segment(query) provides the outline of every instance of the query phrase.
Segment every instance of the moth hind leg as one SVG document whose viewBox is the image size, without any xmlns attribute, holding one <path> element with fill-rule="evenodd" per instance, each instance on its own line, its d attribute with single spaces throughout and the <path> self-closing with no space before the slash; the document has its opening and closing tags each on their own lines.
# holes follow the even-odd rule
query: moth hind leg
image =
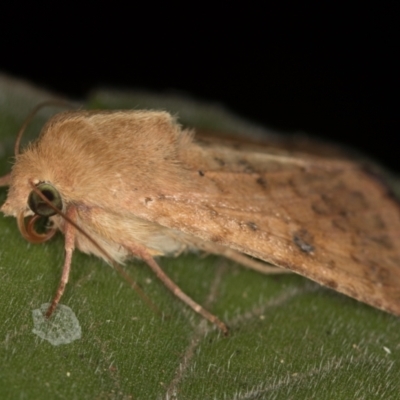
<svg viewBox="0 0 400 400">
<path fill-rule="evenodd" d="M 245 267 L 267 275 L 281 274 L 292 273 L 292 271 L 290 270 L 271 265 L 265 262 L 257 260 L 249 256 L 227 247 L 218 245 L 214 243 L 204 242 L 199 243 L 195 243 L 196 247 L 204 251 L 215 255 L 219 255 L 229 259 Z"/>
<path fill-rule="evenodd" d="M 221 255 L 245 267 L 267 275 L 271 275 L 292 273 L 292 271 L 287 269 L 281 268 L 265 262 L 259 261 L 251 257 L 234 250 L 227 248 Z"/>
</svg>

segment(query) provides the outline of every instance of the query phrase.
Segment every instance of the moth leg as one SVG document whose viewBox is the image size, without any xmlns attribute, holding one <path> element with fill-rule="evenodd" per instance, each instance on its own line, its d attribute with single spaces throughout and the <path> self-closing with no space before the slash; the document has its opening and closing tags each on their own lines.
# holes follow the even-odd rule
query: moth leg
<svg viewBox="0 0 400 400">
<path fill-rule="evenodd" d="M 135 248 L 130 247 L 132 253 L 139 257 L 147 264 L 166 287 L 177 297 L 190 307 L 196 312 L 216 326 L 221 330 L 224 335 L 228 335 L 228 327 L 216 316 L 212 314 L 197 303 L 190 297 L 181 290 L 168 276 L 161 268 L 150 254 L 144 249 L 135 245 Z"/>
<path fill-rule="evenodd" d="M 65 258 L 61 277 L 60 282 L 55 295 L 50 306 L 45 314 L 47 318 L 51 318 L 50 317 L 56 308 L 65 290 L 66 284 L 68 283 L 71 266 L 72 255 L 75 247 L 75 243 L 76 227 L 66 221 L 65 222 Z M 76 218 L 76 208 L 72 206 L 67 209 L 66 215 L 74 222 Z"/>
<path fill-rule="evenodd" d="M 232 249 L 228 248 L 223 248 L 223 252 L 219 253 L 215 253 L 223 256 L 235 262 L 240 264 L 245 267 L 259 272 L 265 274 L 269 275 L 280 274 L 293 273 L 291 270 L 278 267 L 271 265 L 261 261 L 258 261 L 246 255 Z"/>
<path fill-rule="evenodd" d="M 10 184 L 11 177 L 11 173 L 9 173 L 1 177 L 0 178 L 0 186 L 9 186 Z"/>
<path fill-rule="evenodd" d="M 290 270 L 274 266 L 261 261 L 256 260 L 240 252 L 227 247 L 218 245 L 214 243 L 202 241 L 197 241 L 192 243 L 199 249 L 211 254 L 218 255 L 225 257 L 235 262 L 240 264 L 245 267 L 259 272 L 265 274 L 271 275 L 276 274 L 281 274 L 292 273 L 292 271 Z"/>
</svg>

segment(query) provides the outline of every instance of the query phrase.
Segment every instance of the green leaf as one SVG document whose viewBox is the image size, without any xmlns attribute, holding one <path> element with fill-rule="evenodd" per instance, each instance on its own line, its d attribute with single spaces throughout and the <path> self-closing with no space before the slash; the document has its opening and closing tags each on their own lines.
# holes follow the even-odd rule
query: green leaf
<svg viewBox="0 0 400 400">
<path fill-rule="evenodd" d="M 82 330 L 82 338 L 69 344 L 54 346 L 33 333 L 32 311 L 51 300 L 58 284 L 64 255 L 62 234 L 45 244 L 31 245 L 24 241 L 13 218 L 0 217 L 0 305 L 0 358 L 0 398 L 5 399 L 157 399 L 161 398 L 196 399 L 397 399 L 400 387 L 400 320 L 295 275 L 266 276 L 250 271 L 222 258 L 197 254 L 183 255 L 176 259 L 160 259 L 161 265 L 173 280 L 189 295 L 225 321 L 231 328 L 230 337 L 224 337 L 213 327 L 175 298 L 154 276 L 142 262 L 130 261 L 124 268 L 131 277 L 138 282 L 163 314 L 155 314 L 116 272 L 102 261 L 76 251 L 73 257 L 71 277 L 62 303 L 71 308 L 76 315 Z M 225 127 L 242 125 L 241 129 L 259 132 L 258 128 L 218 108 L 182 99 L 171 103 L 171 98 L 159 97 L 156 103 L 151 103 L 148 94 L 97 92 L 88 102 L 91 106 L 114 107 L 156 107 L 178 111 L 189 124 L 191 113 L 195 121 L 205 120 L 207 127 L 215 119 Z M 14 138 L 22 119 L 34 105 L 50 95 L 7 77 L 0 76 L 0 90 L 5 99 L 0 108 L 0 128 L 1 173 L 9 170 Z M 1 189 L 0 200 L 4 201 L 7 189 Z M 38 117 L 37 128 L 47 117 Z"/>
</svg>

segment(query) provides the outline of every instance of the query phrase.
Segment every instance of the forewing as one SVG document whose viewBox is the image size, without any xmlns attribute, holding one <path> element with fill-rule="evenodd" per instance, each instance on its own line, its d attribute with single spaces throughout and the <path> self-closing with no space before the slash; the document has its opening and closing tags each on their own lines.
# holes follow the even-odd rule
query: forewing
<svg viewBox="0 0 400 400">
<path fill-rule="evenodd" d="M 146 218 L 166 226 L 192 235 L 200 239 L 226 246 L 281 267 L 288 268 L 317 282 L 378 308 L 400 316 L 400 215 L 398 203 L 379 180 L 356 163 L 344 160 L 330 160 L 314 157 L 260 153 L 254 150 L 243 151 L 209 146 L 207 150 L 210 160 L 203 166 L 193 171 L 193 181 L 202 182 L 201 189 L 185 193 L 157 196 L 147 207 Z"/>
</svg>

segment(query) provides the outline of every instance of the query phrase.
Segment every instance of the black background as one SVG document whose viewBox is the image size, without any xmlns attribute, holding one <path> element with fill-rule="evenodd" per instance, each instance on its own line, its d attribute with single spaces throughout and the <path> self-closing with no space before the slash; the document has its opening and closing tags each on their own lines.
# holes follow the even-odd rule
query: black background
<svg viewBox="0 0 400 400">
<path fill-rule="evenodd" d="M 228 3 L 224 5 L 199 3 L 174 8 L 168 3 L 162 5 L 133 3 L 127 8 L 118 8 L 117 4 L 108 3 L 104 8 L 54 2 L 46 6 L 16 4 L 14 9 L 3 10 L 0 16 L 1 30 L 0 71 L 23 78 L 57 92 L 83 98 L 93 87 L 141 88 L 162 92 L 173 89 L 200 99 L 220 102 L 233 111 L 256 122 L 284 131 L 303 131 L 319 137 L 349 145 L 373 157 L 393 170 L 399 171 L 397 152 L 399 137 L 398 86 L 398 13 L 392 3 L 370 6 L 366 4 L 335 6 L 329 9 L 302 3 L 301 7 L 285 6 L 281 10 L 265 1 L 260 8 L 242 3 L 238 9 Z"/>
</svg>

